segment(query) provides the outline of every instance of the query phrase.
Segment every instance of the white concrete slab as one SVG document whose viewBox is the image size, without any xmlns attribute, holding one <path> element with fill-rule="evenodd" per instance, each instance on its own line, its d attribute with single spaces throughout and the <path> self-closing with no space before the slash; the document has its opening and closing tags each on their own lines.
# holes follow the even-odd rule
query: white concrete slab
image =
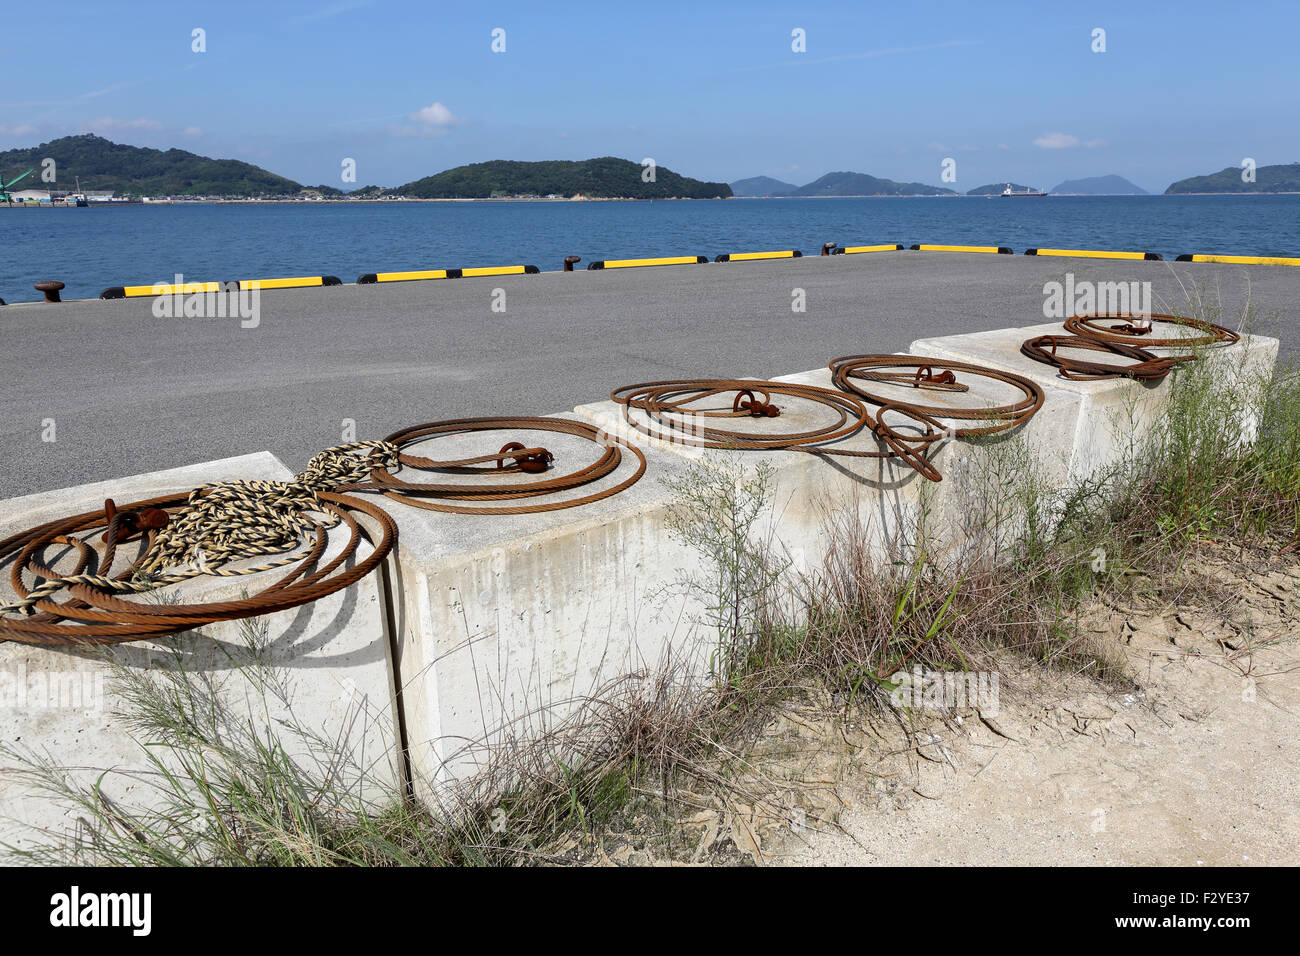
<svg viewBox="0 0 1300 956">
<path fill-rule="evenodd" d="M 135 670 L 181 666 L 221 685 L 221 694 L 234 710 L 244 709 L 255 728 L 270 731 L 289 716 L 289 711 L 243 678 L 232 662 L 248 662 L 250 636 L 288 697 L 294 719 L 326 738 L 342 740 L 373 784 L 356 783 L 370 795 L 400 780 L 390 663 L 375 573 L 357 584 L 304 607 L 260 617 L 252 629 L 235 621 L 208 626 L 165 640 L 136 642 L 109 648 L 42 648 L 12 642 L 0 643 L 0 740 L 47 752 L 84 782 L 109 769 L 104 791 L 124 806 L 150 801 L 145 752 L 124 723 L 110 677 L 109 656 Z M 261 453 L 0 501 L 0 537 L 55 517 L 93 510 L 110 496 L 120 503 L 187 490 L 204 483 L 241 478 L 283 481 L 292 475 L 273 455 Z M 75 824 L 75 817 L 8 775 L 0 774 L 0 841 L 24 847 L 33 840 L 32 826 L 59 831 Z M 214 599 L 236 596 L 247 583 L 203 579 L 184 592 Z M 309 746 L 281 730 L 282 741 L 299 759 L 310 760 Z M 0 591 L 9 598 L 7 564 L 0 568 Z"/>
<path fill-rule="evenodd" d="M 707 673 L 710 640 L 698 621 L 703 608 L 674 585 L 699 562 L 699 556 L 668 535 L 664 518 L 672 497 L 664 477 L 684 475 L 689 463 L 649 448 L 647 473 L 633 486 L 611 497 L 569 509 L 512 516 L 463 515 L 421 510 L 388 497 L 381 500 L 400 525 L 398 552 L 399 671 L 412 767 L 418 791 L 424 793 L 478 770 L 488 745 L 535 737 L 605 683 L 628 674 L 652 671 L 668 656 L 697 674 Z M 442 460 L 496 452 L 508 439 L 552 451 L 556 475 L 586 466 L 603 451 L 594 442 L 554 432 L 519 430 L 440 439 L 407 447 L 405 452 Z M 618 484 L 636 469 L 635 456 L 625 450 L 619 468 L 611 475 L 563 497 L 575 497 Z M 455 476 L 411 471 L 410 481 L 441 482 Z M 492 481 L 535 481 L 539 475 L 501 475 Z"/>
</svg>

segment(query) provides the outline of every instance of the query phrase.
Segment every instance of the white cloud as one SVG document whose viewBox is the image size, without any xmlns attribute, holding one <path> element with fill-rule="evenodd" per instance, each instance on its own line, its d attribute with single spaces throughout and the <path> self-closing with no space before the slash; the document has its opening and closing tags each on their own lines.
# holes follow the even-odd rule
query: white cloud
<svg viewBox="0 0 1300 956">
<path fill-rule="evenodd" d="M 1077 147 L 1080 143 L 1077 137 L 1067 134 L 1057 132 L 1055 133 L 1046 133 L 1033 141 L 1033 145 L 1046 149 L 1056 149 Z"/>
<path fill-rule="evenodd" d="M 132 85 L 131 83 L 121 83 L 83 94 L 79 99 L 91 99 L 100 97 L 120 90 Z"/>
<path fill-rule="evenodd" d="M 1094 139 L 1083 141 L 1075 136 L 1059 132 L 1044 133 L 1033 141 L 1033 145 L 1046 149 L 1061 149 L 1082 147 L 1087 148 L 1095 148 L 1107 145 L 1106 141 L 1101 139 Z"/>
<path fill-rule="evenodd" d="M 340 2 L 331 3 L 313 12 L 291 18 L 289 22 L 296 24 L 304 24 L 317 22 L 333 18 L 346 13 L 366 8 L 372 5 L 373 0 L 340 0 Z"/>
<path fill-rule="evenodd" d="M 205 136 L 204 130 L 196 124 L 183 128 L 173 127 L 149 118 L 126 119 L 110 116 L 102 116 L 86 123 L 81 121 L 49 123 L 38 125 L 26 122 L 15 124 L 0 123 L 0 136 L 8 138 L 21 138 L 38 135 L 45 137 L 51 137 L 94 132 L 109 138 L 127 134 L 135 134 L 147 143 L 165 142 L 179 136 L 194 138 Z"/>
<path fill-rule="evenodd" d="M 417 111 L 410 116 L 410 120 L 430 126 L 439 127 L 445 127 L 461 122 L 459 118 L 454 116 L 450 109 L 440 102 L 435 101 L 434 103 Z"/>
<path fill-rule="evenodd" d="M 742 67 L 732 72 L 748 72 L 782 67 L 801 66 L 868 59 L 872 59 L 885 56 L 902 55 L 973 45 L 983 42 L 978 40 L 952 40 L 937 43 L 908 47 L 896 47 L 875 49 L 862 52 L 809 59 L 804 56 L 787 57 L 784 61 L 757 66 Z"/>
<path fill-rule="evenodd" d="M 451 127 L 463 124 L 465 120 L 454 115 L 448 106 L 437 101 L 405 117 L 412 122 L 403 124 L 389 124 L 387 128 L 389 135 L 401 138 L 439 136 L 447 134 Z"/>
<path fill-rule="evenodd" d="M 158 130 L 163 128 L 163 124 L 155 120 L 144 118 L 139 118 L 131 120 L 127 120 L 111 117 L 102 117 L 87 124 L 88 129 L 99 131 L 130 130 Z"/>
</svg>

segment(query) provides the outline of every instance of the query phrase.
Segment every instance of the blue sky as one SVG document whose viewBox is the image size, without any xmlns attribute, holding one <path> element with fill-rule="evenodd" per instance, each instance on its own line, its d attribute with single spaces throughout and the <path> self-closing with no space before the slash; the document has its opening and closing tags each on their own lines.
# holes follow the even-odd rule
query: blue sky
<svg viewBox="0 0 1300 956">
<path fill-rule="evenodd" d="M 343 158 L 356 159 L 358 184 L 395 185 L 463 163 L 495 159 L 576 159 L 608 154 L 655 162 L 698 179 L 730 181 L 763 173 L 801 185 L 830 170 L 851 170 L 939 185 L 942 159 L 955 158 L 958 190 L 1005 179 L 1043 187 L 1081 176 L 1117 173 L 1148 189 L 1254 158 L 1260 165 L 1300 161 L 1300 55 L 1300 3 L 724 3 L 428 3 L 370 0 L 85 3 L 64 1 L 47 27 L 31 5 L 19 19 L 26 43 L 7 37 L 0 67 L 0 148 L 28 146 L 69 133 L 94 131 L 117 141 L 247 160 L 305 183 L 339 185 Z M 207 52 L 192 52 L 192 30 L 205 30 Z M 492 30 L 505 29 L 505 53 L 492 53 Z M 793 53 L 791 32 L 805 30 L 806 53 Z M 1106 53 L 1091 51 L 1095 28 L 1105 29 Z"/>
</svg>

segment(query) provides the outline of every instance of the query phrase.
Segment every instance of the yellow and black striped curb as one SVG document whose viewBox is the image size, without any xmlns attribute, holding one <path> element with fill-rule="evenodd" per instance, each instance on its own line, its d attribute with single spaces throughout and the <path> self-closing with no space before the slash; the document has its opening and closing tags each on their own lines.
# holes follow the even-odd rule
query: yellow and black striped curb
<svg viewBox="0 0 1300 956">
<path fill-rule="evenodd" d="M 859 246 L 839 247 L 832 249 L 830 255 L 855 254 L 886 251 L 899 251 L 905 248 L 901 243 L 891 243 L 889 244 L 883 244 Z"/>
<path fill-rule="evenodd" d="M 703 264 L 709 261 L 706 256 L 681 256 L 677 257 L 645 258 L 613 260 L 599 260 L 590 262 L 586 268 L 590 271 L 595 271 L 607 269 L 630 268 L 652 266 L 692 264 Z"/>
<path fill-rule="evenodd" d="M 967 252 L 974 253 L 1001 254 L 1013 254 L 1013 250 L 1009 247 L 999 246 L 942 245 L 938 244 L 914 244 L 909 248 L 913 251 Z"/>
<path fill-rule="evenodd" d="M 1234 264 L 1267 265 L 1300 266 L 1300 258 L 1290 257 L 1272 257 L 1202 254 L 1183 254 L 1176 257 L 1176 261 L 1181 262 L 1220 263 Z"/>
<path fill-rule="evenodd" d="M 718 255 L 713 262 L 727 262 L 793 258 L 800 258 L 803 254 L 798 250 L 781 250 L 783 251 L 756 252 L 725 254 Z"/>
<path fill-rule="evenodd" d="M 99 299 L 114 299 L 200 293 L 225 293 L 257 290 L 337 286 L 343 284 L 337 276 L 321 276 L 229 281 L 225 282 L 188 282 L 180 284 L 159 283 L 148 285 L 108 287 L 100 294 Z"/>
<path fill-rule="evenodd" d="M 540 274 L 540 269 L 533 265 L 513 265 L 513 266 L 406 271 L 400 272 L 369 273 L 358 276 L 357 284 L 462 278 L 534 274 Z"/>
<path fill-rule="evenodd" d="M 1025 251 L 1024 255 L 1096 258 L 1155 261 L 1163 261 L 1163 257 L 1159 253 L 1143 252 L 1092 250 L 1049 249 L 1032 248 Z"/>
</svg>

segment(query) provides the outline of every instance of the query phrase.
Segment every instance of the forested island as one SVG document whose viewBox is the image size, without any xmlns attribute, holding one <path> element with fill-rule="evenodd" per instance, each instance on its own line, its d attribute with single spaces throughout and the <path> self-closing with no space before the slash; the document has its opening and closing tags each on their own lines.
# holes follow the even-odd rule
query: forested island
<svg viewBox="0 0 1300 956">
<path fill-rule="evenodd" d="M 56 139 L 35 147 L 0 152 L 0 174 L 16 175 L 30 168 L 37 172 L 22 184 L 24 188 L 70 190 L 78 179 L 83 191 L 111 191 L 120 196 L 248 198 L 352 198 L 481 199 L 518 197 L 615 199 L 730 198 L 733 193 L 727 183 L 707 182 L 685 177 L 663 166 L 651 167 L 625 159 L 606 157 L 577 161 L 520 162 L 500 160 L 459 166 L 397 187 L 365 186 L 348 191 L 327 185 L 307 186 L 244 161 L 208 158 L 180 149 L 160 150 L 115 143 L 91 133 Z M 53 184 L 40 178 L 46 159 L 54 159 L 57 179 Z"/>
<path fill-rule="evenodd" d="M 954 196 L 959 194 L 951 189 L 914 182 L 902 183 L 861 173 L 851 172 L 831 172 L 795 190 L 791 195 L 798 197 L 904 196 Z"/>
<path fill-rule="evenodd" d="M 55 139 L 35 147 L 0 152 L 0 172 L 13 176 L 32 168 L 37 172 L 22 183 L 22 188 L 72 190 L 78 180 L 82 191 L 112 191 L 120 195 L 151 196 L 257 196 L 298 194 L 304 186 L 243 161 L 212 159 L 179 149 L 160 150 L 115 143 L 92 133 Z M 45 159 L 54 159 L 55 183 L 41 180 Z"/>
<path fill-rule="evenodd" d="M 1241 166 L 1227 167 L 1216 173 L 1184 179 L 1171 184 L 1164 192 L 1168 195 L 1206 193 L 1300 193 L 1300 163 L 1259 166 L 1254 170 L 1254 181 L 1248 182 L 1243 179 L 1243 170 Z"/>
<path fill-rule="evenodd" d="M 638 163 L 612 156 L 580 161 L 549 161 L 527 162 L 499 160 L 460 166 L 398 187 L 392 192 L 415 198 L 440 199 L 481 199 L 521 196 L 569 198 L 578 195 L 591 198 L 658 199 L 677 198 L 708 199 L 732 197 L 731 187 L 725 183 L 700 181 L 682 176 L 661 165 L 651 169 Z"/>
</svg>

